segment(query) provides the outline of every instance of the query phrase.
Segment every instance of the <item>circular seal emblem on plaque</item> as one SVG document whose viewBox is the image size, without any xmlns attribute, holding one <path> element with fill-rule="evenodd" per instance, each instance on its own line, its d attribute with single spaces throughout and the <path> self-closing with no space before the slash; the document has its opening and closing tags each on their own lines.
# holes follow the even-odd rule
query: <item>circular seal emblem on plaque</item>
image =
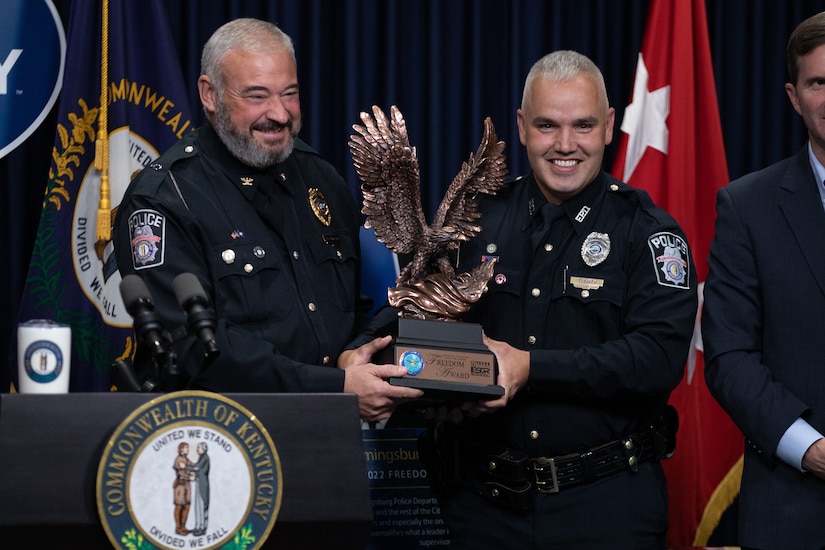
<svg viewBox="0 0 825 550">
<path fill-rule="evenodd" d="M 421 373 L 425 365 L 423 357 L 417 352 L 413 350 L 408 350 L 403 353 L 399 361 L 400 365 L 406 367 L 409 375 L 415 376 Z"/>
<path fill-rule="evenodd" d="M 60 374 L 63 368 L 64 359 L 60 348 L 56 343 L 46 340 L 39 340 L 30 344 L 26 349 L 24 355 L 25 372 L 31 380 L 40 383 L 47 383 L 56 379 Z"/>
<path fill-rule="evenodd" d="M 116 549 L 169 549 L 188 548 L 211 549 L 257 549 L 264 543 L 273 527 L 281 505 L 283 483 L 279 456 L 269 434 L 257 418 L 242 406 L 221 395 L 202 391 L 184 391 L 166 394 L 139 407 L 116 428 L 103 453 L 98 468 L 96 491 L 98 512 L 107 536 Z"/>
</svg>

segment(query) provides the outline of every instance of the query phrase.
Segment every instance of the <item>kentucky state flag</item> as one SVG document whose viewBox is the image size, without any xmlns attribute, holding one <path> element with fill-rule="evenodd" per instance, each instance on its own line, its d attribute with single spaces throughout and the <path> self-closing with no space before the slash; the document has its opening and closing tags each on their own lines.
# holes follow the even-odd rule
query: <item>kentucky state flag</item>
<svg viewBox="0 0 825 550">
<path fill-rule="evenodd" d="M 110 228 L 116 208 L 133 174 L 145 167 L 192 128 L 192 115 L 166 16 L 161 0 L 75 0 L 71 4 L 67 41 L 67 57 L 52 158 L 40 222 L 17 320 L 49 319 L 72 326 L 71 392 L 108 391 L 111 385 L 110 366 L 115 360 L 132 356 L 135 348 L 131 319 L 122 302 L 119 289 L 120 277 L 113 262 L 111 237 L 98 239 L 97 230 L 102 174 L 95 167 L 96 139 L 100 130 L 109 137 L 108 166 L 109 200 L 112 214 L 104 210 L 103 225 Z M 107 69 L 105 113 L 101 108 L 101 68 Z M 103 37 L 104 2 L 108 7 L 108 33 Z M 109 63 L 101 63 L 101 49 L 105 40 Z M 12 362 L 11 380 L 17 381 L 16 361 Z"/>
<path fill-rule="evenodd" d="M 669 528 L 667 542 L 672 547 L 705 546 L 739 491 L 743 436 L 708 391 L 704 378 L 703 347 L 699 328 L 704 280 L 707 274 L 707 257 L 714 229 L 716 191 L 729 181 L 712 66 L 704 0 L 652 0 L 642 50 L 639 55 L 632 98 L 624 115 L 613 175 L 636 187 L 647 190 L 655 202 L 673 215 L 686 233 L 693 255 L 699 280 L 700 309 L 697 316 L 693 342 L 684 378 L 671 396 L 670 402 L 679 412 L 680 422 L 675 455 L 663 463 L 669 486 Z"/>
</svg>

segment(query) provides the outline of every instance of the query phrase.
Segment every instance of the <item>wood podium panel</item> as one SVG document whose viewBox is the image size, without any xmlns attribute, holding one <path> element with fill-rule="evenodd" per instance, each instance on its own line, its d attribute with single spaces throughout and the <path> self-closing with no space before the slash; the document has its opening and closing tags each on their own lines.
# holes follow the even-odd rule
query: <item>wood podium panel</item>
<svg viewBox="0 0 825 550">
<path fill-rule="evenodd" d="M 143 393 L 75 393 L 58 395 L 0 394 L 0 535 L 3 539 L 25 541 L 30 548 L 71 548 L 82 540 L 82 548 L 112 548 L 98 518 L 96 498 L 96 479 L 99 462 L 105 447 L 116 428 L 137 408 L 160 395 Z M 372 512 L 356 396 L 343 394 L 224 394 L 257 417 L 269 433 L 280 457 L 283 480 L 282 504 L 277 520 L 265 547 L 312 549 L 317 548 L 366 548 L 369 540 Z"/>
</svg>

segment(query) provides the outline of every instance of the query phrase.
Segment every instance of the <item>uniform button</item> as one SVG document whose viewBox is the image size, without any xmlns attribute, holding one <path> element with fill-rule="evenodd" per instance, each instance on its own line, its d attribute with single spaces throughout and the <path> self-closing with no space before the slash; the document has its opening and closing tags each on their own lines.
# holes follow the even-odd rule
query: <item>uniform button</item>
<svg viewBox="0 0 825 550">
<path fill-rule="evenodd" d="M 221 256 L 223 260 L 226 264 L 231 264 L 235 261 L 236 255 L 234 251 L 230 249 L 227 249 L 222 252 Z"/>
<path fill-rule="evenodd" d="M 548 243 L 549 244 L 545 244 L 544 248 L 546 252 L 550 252 L 552 251 L 554 247 L 553 245 Z"/>
<path fill-rule="evenodd" d="M 614 184 L 611 184 L 610 189 L 612 191 L 617 191 L 619 189 L 618 185 Z"/>
<path fill-rule="evenodd" d="M 589 297 L 590 293 L 589 290 L 585 289 L 586 290 L 582 290 L 581 295 L 584 299 L 585 298 Z"/>
<path fill-rule="evenodd" d="M 538 439 L 539 435 L 539 432 L 536 430 L 531 430 L 529 433 L 529 437 L 534 440 Z"/>
<path fill-rule="evenodd" d="M 541 290 L 538 288 L 533 288 L 531 291 L 532 296 L 535 297 L 539 297 L 541 293 Z"/>
<path fill-rule="evenodd" d="M 252 272 L 254 268 L 252 264 L 247 263 L 247 264 L 244 265 L 244 268 L 243 268 L 246 273 L 250 273 Z"/>
<path fill-rule="evenodd" d="M 536 337 L 531 335 L 527 339 L 528 343 L 532 345 L 536 343 Z"/>
<path fill-rule="evenodd" d="M 325 365 L 329 364 L 330 360 L 330 357 L 328 356 L 324 356 L 322 360 L 322 364 Z"/>
<path fill-rule="evenodd" d="M 308 309 L 313 312 L 316 311 L 316 306 L 314 303 L 310 302 L 308 305 Z"/>
<path fill-rule="evenodd" d="M 286 181 L 287 177 L 285 173 L 283 173 L 283 172 L 279 174 L 279 179 L 280 177 L 281 181 Z"/>
<path fill-rule="evenodd" d="M 292 255 L 295 260 L 297 260 L 299 257 L 299 255 L 298 251 L 293 251 Z"/>
<path fill-rule="evenodd" d="M 266 254 L 264 249 L 263 248 L 259 246 L 255 246 L 253 250 L 253 254 L 258 258 L 263 258 Z"/>
<path fill-rule="evenodd" d="M 194 151 L 194 147 L 190 145 L 189 145 L 185 147 L 184 151 L 187 153 L 191 153 Z"/>
</svg>

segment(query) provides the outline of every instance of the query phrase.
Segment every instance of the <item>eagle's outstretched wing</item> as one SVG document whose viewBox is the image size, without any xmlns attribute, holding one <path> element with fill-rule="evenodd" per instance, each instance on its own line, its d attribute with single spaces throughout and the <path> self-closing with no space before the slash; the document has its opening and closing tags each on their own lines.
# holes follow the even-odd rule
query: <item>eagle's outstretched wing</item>
<svg viewBox="0 0 825 550">
<path fill-rule="evenodd" d="M 366 216 L 365 227 L 373 227 L 376 238 L 394 252 L 401 254 L 411 253 L 420 244 L 427 226 L 421 203 L 419 167 L 415 148 L 410 145 L 405 122 L 402 115 L 395 105 L 391 107 L 391 120 L 378 106 L 372 106 L 373 117 L 364 111 L 359 115 L 365 126 L 353 125 L 353 129 L 359 134 L 350 136 L 349 144 L 356 171 L 362 181 L 361 188 L 363 199 L 362 213 Z"/>
<path fill-rule="evenodd" d="M 434 239 L 442 242 L 449 241 L 465 241 L 477 235 L 482 228 L 474 222 L 480 217 L 477 197 L 479 193 L 494 195 L 498 192 L 507 173 L 504 151 L 505 143 L 498 140 L 492 121 L 489 117 L 484 120 L 484 132 L 481 143 L 475 155 L 471 154 L 469 160 L 463 163 L 461 169 L 448 188 L 435 215 L 431 226 L 434 233 Z"/>
</svg>

